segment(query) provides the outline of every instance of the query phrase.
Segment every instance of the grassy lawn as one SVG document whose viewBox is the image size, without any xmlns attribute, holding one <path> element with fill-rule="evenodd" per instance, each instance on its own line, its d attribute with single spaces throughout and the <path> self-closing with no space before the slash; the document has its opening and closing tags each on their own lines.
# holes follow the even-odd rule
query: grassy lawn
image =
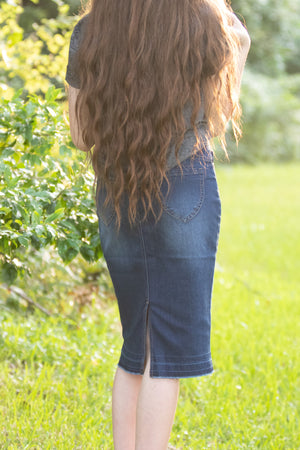
<svg viewBox="0 0 300 450">
<path fill-rule="evenodd" d="M 299 424 L 300 399 L 299 324 L 300 311 L 299 296 L 299 221 L 299 165 L 263 165 L 256 167 L 218 167 L 217 172 L 223 207 L 222 223 L 212 309 L 212 355 L 215 371 L 211 376 L 182 380 L 180 397 L 170 443 L 179 449 L 201 450 L 206 449 L 300 449 Z M 26 316 L 11 313 L 0 306 L 0 449 L 113 449 L 110 410 L 110 402 L 112 382 L 121 344 L 120 329 L 116 304 L 108 300 L 85 308 L 85 317 L 78 317 L 77 322 L 45 317 L 39 312 Z"/>
</svg>

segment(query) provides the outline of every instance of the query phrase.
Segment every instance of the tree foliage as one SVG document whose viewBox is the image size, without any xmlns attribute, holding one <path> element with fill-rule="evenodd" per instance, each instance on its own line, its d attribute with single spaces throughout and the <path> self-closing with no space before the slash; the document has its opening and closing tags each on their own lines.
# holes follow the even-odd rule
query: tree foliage
<svg viewBox="0 0 300 450">
<path fill-rule="evenodd" d="M 34 23 L 32 33 L 25 33 L 18 23 L 23 11 L 20 0 L 17 1 L 6 3 L 1 3 L 0 26 L 0 41 L 2 49 L 2 59 L 0 59 L 0 95 L 8 99 L 14 95 L 15 90 L 23 89 L 23 96 L 29 93 L 34 93 L 45 94 L 50 86 L 60 87 L 64 87 L 64 78 L 68 53 L 68 44 L 74 22 L 74 17 L 68 15 L 69 9 L 69 5 L 59 2 L 57 18 L 45 18 L 41 20 L 41 24 Z"/>
<path fill-rule="evenodd" d="M 258 72 L 273 78 L 286 73 L 300 73 L 300 3 L 292 0 L 258 0 L 254 3 L 250 0 L 233 0 L 232 5 L 235 11 L 243 17 L 244 17 L 252 40 L 252 45 L 247 64 L 253 72 Z"/>
<path fill-rule="evenodd" d="M 232 0 L 232 7 L 241 20 L 245 20 L 252 41 L 243 78 L 241 94 L 241 101 L 243 108 L 243 136 L 237 151 L 233 142 L 229 140 L 229 152 L 231 161 L 254 163 L 258 161 L 286 161 L 300 158 L 298 132 L 300 124 L 300 3 L 292 0 L 259 0 L 254 3 L 250 0 Z"/>
</svg>

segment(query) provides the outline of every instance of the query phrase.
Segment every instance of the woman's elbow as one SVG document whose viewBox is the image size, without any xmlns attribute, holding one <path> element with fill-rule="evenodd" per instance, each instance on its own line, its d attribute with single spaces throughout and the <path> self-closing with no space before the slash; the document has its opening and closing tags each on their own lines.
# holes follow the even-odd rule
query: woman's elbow
<svg viewBox="0 0 300 450">
<path fill-rule="evenodd" d="M 84 152 L 89 152 L 91 149 L 89 147 L 85 146 L 85 144 L 81 142 L 80 143 L 76 143 L 76 144 L 73 142 L 77 149 L 78 149 Z"/>
<path fill-rule="evenodd" d="M 92 149 L 88 147 L 82 142 L 75 142 L 73 141 L 74 144 L 76 148 L 82 151 L 87 153 L 88 152 Z"/>
<path fill-rule="evenodd" d="M 243 36 L 243 38 L 241 44 L 244 50 L 245 51 L 249 52 L 251 44 L 251 39 L 249 34 L 246 29 L 245 31 L 246 31 Z"/>
<path fill-rule="evenodd" d="M 79 136 L 79 134 L 71 130 L 71 138 L 73 143 L 76 148 L 84 152 L 89 152 L 91 148 L 85 144 L 82 138 L 82 136 Z"/>
</svg>

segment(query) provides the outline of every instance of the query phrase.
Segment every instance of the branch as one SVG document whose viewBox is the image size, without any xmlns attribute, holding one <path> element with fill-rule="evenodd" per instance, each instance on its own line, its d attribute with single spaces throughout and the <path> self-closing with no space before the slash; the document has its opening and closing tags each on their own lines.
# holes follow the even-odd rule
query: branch
<svg viewBox="0 0 300 450">
<path fill-rule="evenodd" d="M 15 294 L 24 300 L 29 304 L 35 306 L 33 307 L 37 308 L 47 315 L 52 317 L 52 313 L 50 312 L 45 308 L 36 302 L 26 295 L 26 294 L 23 290 L 18 287 L 14 286 L 10 286 L 6 284 L 2 284 L 3 287 L 9 291 Z"/>
</svg>

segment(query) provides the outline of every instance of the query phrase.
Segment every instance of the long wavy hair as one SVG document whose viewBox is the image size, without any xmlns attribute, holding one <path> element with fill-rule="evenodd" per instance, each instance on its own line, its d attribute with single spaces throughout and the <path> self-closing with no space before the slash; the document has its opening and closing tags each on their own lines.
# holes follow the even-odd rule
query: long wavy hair
<svg viewBox="0 0 300 450">
<path fill-rule="evenodd" d="M 201 149 L 201 140 L 196 127 L 197 113 L 204 102 L 208 132 L 211 137 L 218 136 L 226 153 L 225 128 L 230 117 L 236 140 L 240 133 L 238 124 L 241 112 L 238 98 L 237 73 L 237 59 L 239 44 L 229 25 L 231 7 L 223 0 L 92 0 L 86 8 L 86 25 L 78 56 L 81 86 L 76 105 L 76 114 L 83 131 L 83 141 L 91 149 L 90 156 L 99 188 L 104 187 L 106 194 L 106 205 L 110 203 L 115 209 L 118 226 L 121 222 L 121 203 L 124 193 L 128 198 L 128 220 L 133 225 L 138 219 L 138 204 L 143 206 L 143 221 L 151 211 L 159 219 L 162 210 L 161 185 L 166 176 L 166 164 L 170 145 L 175 146 L 177 160 L 187 126 L 182 112 L 188 101 L 192 103 L 191 125 L 197 138 L 196 151 Z"/>
</svg>

